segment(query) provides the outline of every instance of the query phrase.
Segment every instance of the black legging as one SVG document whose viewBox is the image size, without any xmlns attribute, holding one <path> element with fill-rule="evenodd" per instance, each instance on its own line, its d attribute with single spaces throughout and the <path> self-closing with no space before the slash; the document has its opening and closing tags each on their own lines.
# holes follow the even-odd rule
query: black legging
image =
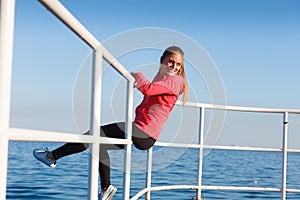
<svg viewBox="0 0 300 200">
<path fill-rule="evenodd" d="M 101 182 L 101 189 L 107 188 L 111 184 L 110 179 L 110 159 L 107 150 L 117 150 L 124 149 L 124 144 L 100 144 L 99 161 L 99 171 Z M 152 138 L 139 129 L 133 122 L 132 124 L 132 140 L 135 147 L 141 150 L 146 150 L 152 147 L 156 140 Z M 88 144 L 80 143 L 67 143 L 62 146 L 52 151 L 55 161 L 61 158 L 72 154 L 81 152 L 87 149 L 89 146 Z M 101 125 L 100 132 L 100 136 L 114 138 L 125 139 L 125 122 L 120 122 L 118 123 L 114 123 L 102 126 Z M 90 134 L 87 132 L 83 134 Z"/>
</svg>

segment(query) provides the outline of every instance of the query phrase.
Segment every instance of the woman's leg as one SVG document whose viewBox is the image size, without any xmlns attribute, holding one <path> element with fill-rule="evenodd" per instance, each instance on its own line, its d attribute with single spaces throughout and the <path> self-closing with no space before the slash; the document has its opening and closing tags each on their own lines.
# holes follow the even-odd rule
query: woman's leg
<svg viewBox="0 0 300 200">
<path fill-rule="evenodd" d="M 124 145 L 120 144 L 101 144 L 100 146 L 99 159 L 99 171 L 101 182 L 101 189 L 104 190 L 110 185 L 111 185 L 110 178 L 110 159 L 109 155 L 107 151 L 110 150 L 117 150 L 124 149 Z M 118 122 L 120 123 L 115 123 L 102 126 L 101 127 L 100 131 L 101 129 L 100 135 L 103 137 L 115 138 L 124 139 L 125 137 L 125 123 L 123 122 Z"/>
<path fill-rule="evenodd" d="M 89 144 L 81 143 L 67 143 L 52 151 L 52 155 L 49 156 L 53 157 L 52 159 L 57 160 L 61 158 L 66 156 L 84 151 L 89 148 Z M 123 122 L 118 122 L 120 123 L 115 123 L 102 126 L 101 127 L 100 131 L 101 129 L 100 135 L 104 137 L 117 138 L 123 139 L 124 137 L 125 123 Z M 105 152 L 107 152 L 107 150 L 113 150 L 124 149 L 124 145 L 104 144 L 100 146 L 102 147 L 104 151 L 103 156 L 104 158 L 108 158 Z M 88 132 L 84 133 L 84 135 L 89 135 L 89 130 Z"/>
<path fill-rule="evenodd" d="M 147 150 L 151 148 L 154 144 L 156 141 L 156 140 L 152 138 L 141 130 L 133 123 L 132 128 L 132 139 L 133 143 L 137 149 L 142 150 Z"/>
<path fill-rule="evenodd" d="M 110 150 L 115 150 L 124 149 L 124 145 L 105 144 L 101 144 L 100 146 L 99 159 L 99 172 L 101 180 L 101 188 L 103 189 L 109 186 L 110 184 L 110 160 L 109 155 L 107 151 Z M 89 145 L 90 144 L 78 143 L 67 143 L 49 153 L 48 152 L 47 158 L 51 160 L 57 160 L 61 158 L 66 156 L 84 151 L 84 150 L 88 149 Z M 125 122 L 121 122 L 119 123 L 115 123 L 102 126 L 101 125 L 100 134 L 103 137 L 117 138 L 124 139 Z M 89 132 L 86 132 L 85 135 L 89 135 Z"/>
<path fill-rule="evenodd" d="M 65 156 L 66 156 L 77 153 L 81 152 L 85 150 L 89 147 L 89 144 L 79 143 L 67 143 L 52 151 L 50 155 L 50 159 L 57 160 Z M 83 134 L 88 136 L 89 132 L 87 132 Z"/>
<path fill-rule="evenodd" d="M 124 145 L 120 144 L 100 144 L 99 161 L 99 171 L 101 182 L 101 188 L 103 189 L 107 188 L 111 184 L 110 179 L 110 160 L 109 155 L 107 151 L 110 150 L 117 150 L 124 149 Z M 81 143 L 67 143 L 62 146 L 52 151 L 53 159 L 57 160 L 65 156 L 81 152 L 87 149 L 89 145 Z M 134 144 L 138 149 L 142 150 L 146 150 L 152 147 L 155 142 L 155 140 L 143 132 L 133 123 L 133 135 L 132 139 Z M 101 125 L 100 134 L 103 137 L 115 138 L 124 139 L 125 137 L 125 122 L 118 122 L 120 123 L 115 123 L 102 126 Z M 89 132 L 84 133 L 89 135 Z"/>
<path fill-rule="evenodd" d="M 110 160 L 109 155 L 107 151 L 110 150 L 117 150 L 124 149 L 124 145 L 120 144 L 101 144 L 100 146 L 99 167 L 99 171 L 101 182 L 101 188 L 105 190 L 111 183 L 110 180 Z M 142 131 L 133 123 L 132 126 L 132 140 L 135 147 L 141 150 L 146 150 L 152 147 L 156 140 L 150 137 Z M 125 137 L 125 123 L 123 122 L 118 122 L 120 123 L 116 123 L 105 125 L 106 126 L 101 126 L 101 131 L 100 135 L 103 137 L 115 138 L 124 139 Z"/>
</svg>

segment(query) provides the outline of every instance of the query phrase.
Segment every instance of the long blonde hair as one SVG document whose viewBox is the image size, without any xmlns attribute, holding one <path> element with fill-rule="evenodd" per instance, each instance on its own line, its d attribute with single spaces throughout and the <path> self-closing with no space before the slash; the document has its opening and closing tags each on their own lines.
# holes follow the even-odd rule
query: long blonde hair
<svg viewBox="0 0 300 200">
<path fill-rule="evenodd" d="M 188 94 L 188 85 L 186 76 L 184 68 L 184 63 L 181 63 L 181 67 L 178 73 L 184 80 L 185 84 L 185 86 L 183 94 L 182 102 L 182 106 L 184 106 L 187 100 Z M 161 64 L 163 60 L 168 56 L 172 54 L 177 53 L 181 55 L 184 59 L 184 54 L 183 50 L 179 47 L 175 46 L 170 46 L 165 50 L 160 59 Z"/>
</svg>

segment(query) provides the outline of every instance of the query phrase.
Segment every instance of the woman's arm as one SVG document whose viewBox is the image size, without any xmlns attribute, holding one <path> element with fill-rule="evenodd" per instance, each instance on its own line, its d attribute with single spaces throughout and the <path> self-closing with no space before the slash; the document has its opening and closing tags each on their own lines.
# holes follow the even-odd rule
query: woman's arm
<svg viewBox="0 0 300 200">
<path fill-rule="evenodd" d="M 147 80 L 143 74 L 139 72 L 135 73 L 130 73 L 135 77 L 137 84 L 137 88 L 141 91 L 143 95 L 148 96 L 163 94 L 171 94 L 179 96 L 182 92 L 183 91 L 184 83 L 183 79 L 179 76 L 175 76 L 169 77 L 164 80 L 151 83 Z"/>
</svg>

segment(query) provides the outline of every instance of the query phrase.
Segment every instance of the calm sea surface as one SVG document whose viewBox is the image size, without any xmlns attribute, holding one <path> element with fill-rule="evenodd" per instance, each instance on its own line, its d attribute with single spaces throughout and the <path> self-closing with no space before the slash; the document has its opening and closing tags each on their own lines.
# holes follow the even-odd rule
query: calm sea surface
<svg viewBox="0 0 300 200">
<path fill-rule="evenodd" d="M 56 168 L 50 168 L 36 161 L 32 155 L 32 149 L 39 147 L 49 147 L 50 150 L 61 145 L 56 143 L 11 142 L 9 145 L 9 162 L 7 186 L 7 199 L 20 199 L 29 200 L 33 199 L 62 200 L 67 200 L 87 199 L 88 188 L 88 151 L 66 157 L 59 160 Z M 241 186 L 258 187 L 270 187 L 280 188 L 281 182 L 281 153 L 257 152 L 212 150 L 205 152 L 203 171 L 203 185 Z M 193 149 L 163 148 L 159 148 L 155 147 L 153 155 L 153 165 L 152 186 L 173 185 L 196 185 L 197 181 L 197 150 Z M 240 200 L 265 199 L 280 199 L 280 193 L 272 192 L 245 192 L 204 190 L 203 195 L 207 200 L 220 199 Z M 132 162 L 131 189 L 131 195 L 135 194 L 145 186 L 145 176 L 146 154 L 133 148 Z M 111 176 L 112 184 L 119 189 L 114 199 L 122 199 L 122 193 L 123 174 L 122 170 L 124 153 L 125 152 L 121 151 L 110 152 L 112 165 Z M 291 189 L 300 189 L 300 154 L 289 154 L 288 159 L 288 166 L 287 187 Z M 195 197 L 195 191 L 189 190 L 175 190 L 171 191 L 160 191 L 151 193 L 151 199 L 157 200 L 168 199 L 189 200 Z M 294 193 L 287 193 L 287 199 L 300 200 L 300 194 Z"/>
</svg>

